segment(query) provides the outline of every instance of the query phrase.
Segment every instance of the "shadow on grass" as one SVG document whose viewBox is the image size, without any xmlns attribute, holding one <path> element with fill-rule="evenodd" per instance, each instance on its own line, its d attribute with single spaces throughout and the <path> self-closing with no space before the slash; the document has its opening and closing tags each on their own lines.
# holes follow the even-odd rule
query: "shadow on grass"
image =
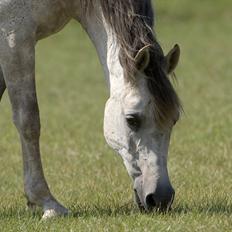
<svg viewBox="0 0 232 232">
<path fill-rule="evenodd" d="M 98 217 L 107 216 L 114 217 L 122 215 L 130 215 L 139 214 L 140 212 L 133 202 L 129 202 L 122 205 L 114 205 L 116 206 L 108 205 L 100 206 L 102 205 L 79 205 L 72 211 L 75 212 L 73 215 L 75 217 Z"/>
<path fill-rule="evenodd" d="M 210 201 L 210 199 L 209 199 L 205 201 L 201 201 L 189 204 L 180 204 L 175 206 L 171 212 L 171 214 L 175 214 L 174 215 L 178 214 L 182 214 L 195 213 L 199 214 L 216 215 L 232 215 L 232 203 L 227 201 L 226 199 L 218 199 Z"/>
<path fill-rule="evenodd" d="M 171 211 L 166 212 L 162 212 L 154 211 L 150 213 L 142 212 L 138 209 L 134 203 L 132 202 L 127 203 L 121 206 L 116 206 L 108 205 L 110 206 L 92 205 L 84 205 L 86 206 L 78 205 L 73 212 L 73 217 L 100 217 L 104 216 L 113 217 L 125 215 L 129 216 L 138 215 L 164 215 L 177 216 L 183 214 L 189 214 L 193 213 L 197 214 L 218 215 L 228 215 L 228 216 L 232 215 L 232 203 L 227 201 L 226 199 L 218 199 L 210 201 L 208 198 L 208 201 L 202 201 L 194 203 L 186 204 L 178 204 L 173 207 Z"/>
<path fill-rule="evenodd" d="M 151 215 L 153 216 L 164 215 L 172 217 L 173 216 L 175 217 L 179 215 L 188 214 L 219 215 L 223 215 L 228 216 L 232 215 L 232 203 L 227 201 L 226 199 L 220 199 L 209 201 L 209 199 L 206 201 L 202 201 L 194 203 L 186 204 L 179 204 L 175 205 L 171 211 L 165 213 L 163 212 L 150 212 L 152 213 L 141 212 L 133 202 L 129 202 L 122 205 L 101 205 L 99 202 L 99 205 L 92 205 L 94 204 L 89 205 L 85 204 L 86 205 L 78 205 L 74 207 L 70 207 L 71 212 L 70 218 L 83 217 L 81 218 L 100 217 L 111 217 L 124 216 L 122 215 L 128 216 Z M 29 217 L 32 219 L 40 219 L 42 215 L 41 209 L 37 209 L 35 212 L 31 212 L 20 207 L 19 208 L 15 207 L 8 208 L 0 208 L 0 219 L 13 218 L 24 219 Z"/>
</svg>

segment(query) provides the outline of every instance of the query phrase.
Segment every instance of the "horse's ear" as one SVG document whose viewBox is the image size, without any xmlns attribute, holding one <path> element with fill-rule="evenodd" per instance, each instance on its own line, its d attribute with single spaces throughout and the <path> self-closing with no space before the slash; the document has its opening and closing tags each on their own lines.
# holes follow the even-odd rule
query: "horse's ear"
<svg viewBox="0 0 232 232">
<path fill-rule="evenodd" d="M 136 68 L 140 71 L 142 72 L 143 71 L 148 67 L 150 60 L 150 45 L 146 45 L 148 46 L 144 46 L 142 49 L 141 48 L 138 52 L 135 57 Z"/>
<path fill-rule="evenodd" d="M 174 72 L 175 69 L 178 64 L 180 56 L 180 48 L 178 44 L 176 44 L 169 52 L 166 56 L 167 66 L 167 73 L 170 74 L 173 72 Z"/>
</svg>

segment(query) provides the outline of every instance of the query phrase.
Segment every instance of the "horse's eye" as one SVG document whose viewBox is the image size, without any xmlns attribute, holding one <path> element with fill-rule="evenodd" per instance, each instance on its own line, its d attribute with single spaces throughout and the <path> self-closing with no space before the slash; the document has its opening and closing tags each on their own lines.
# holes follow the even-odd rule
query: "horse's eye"
<svg viewBox="0 0 232 232">
<path fill-rule="evenodd" d="M 140 115 L 134 114 L 130 114 L 132 115 L 127 115 L 126 118 L 127 123 L 129 128 L 133 130 L 134 131 L 138 131 L 138 128 L 139 130 L 141 124 L 141 120 L 139 116 Z"/>
</svg>

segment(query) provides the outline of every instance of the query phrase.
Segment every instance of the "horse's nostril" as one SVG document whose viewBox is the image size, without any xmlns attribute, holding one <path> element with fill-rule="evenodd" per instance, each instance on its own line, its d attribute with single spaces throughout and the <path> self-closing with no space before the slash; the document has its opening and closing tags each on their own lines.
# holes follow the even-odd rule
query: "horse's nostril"
<svg viewBox="0 0 232 232">
<path fill-rule="evenodd" d="M 145 199 L 146 206 L 147 210 L 152 210 L 150 209 L 156 208 L 157 210 L 166 211 L 171 209 L 171 206 L 173 202 L 175 194 L 174 190 L 172 188 L 172 191 L 170 191 L 164 195 L 159 195 L 156 193 L 148 194 Z"/>
<path fill-rule="evenodd" d="M 156 205 L 155 199 L 154 198 L 154 194 L 148 194 L 146 197 L 145 202 L 148 209 L 154 208 Z"/>
</svg>

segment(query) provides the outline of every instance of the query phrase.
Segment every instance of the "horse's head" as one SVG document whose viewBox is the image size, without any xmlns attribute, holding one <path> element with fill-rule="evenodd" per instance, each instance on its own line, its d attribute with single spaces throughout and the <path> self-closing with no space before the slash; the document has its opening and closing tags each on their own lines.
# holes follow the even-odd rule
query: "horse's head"
<svg viewBox="0 0 232 232">
<path fill-rule="evenodd" d="M 120 90 L 120 94 L 111 96 L 106 105 L 105 112 L 104 131 L 107 142 L 114 149 L 122 156 L 125 165 L 129 174 L 133 180 L 136 201 L 140 207 L 149 210 L 155 207 L 162 210 L 170 208 L 175 194 L 174 190 L 169 179 L 167 167 L 167 156 L 171 131 L 173 126 L 178 119 L 179 115 L 179 105 L 178 98 L 175 93 L 167 76 L 173 72 L 179 60 L 180 50 L 177 44 L 165 57 L 162 52 L 158 58 L 155 50 L 149 46 L 142 48 L 135 57 L 136 71 L 131 81 L 124 70 L 124 83 Z"/>
</svg>

